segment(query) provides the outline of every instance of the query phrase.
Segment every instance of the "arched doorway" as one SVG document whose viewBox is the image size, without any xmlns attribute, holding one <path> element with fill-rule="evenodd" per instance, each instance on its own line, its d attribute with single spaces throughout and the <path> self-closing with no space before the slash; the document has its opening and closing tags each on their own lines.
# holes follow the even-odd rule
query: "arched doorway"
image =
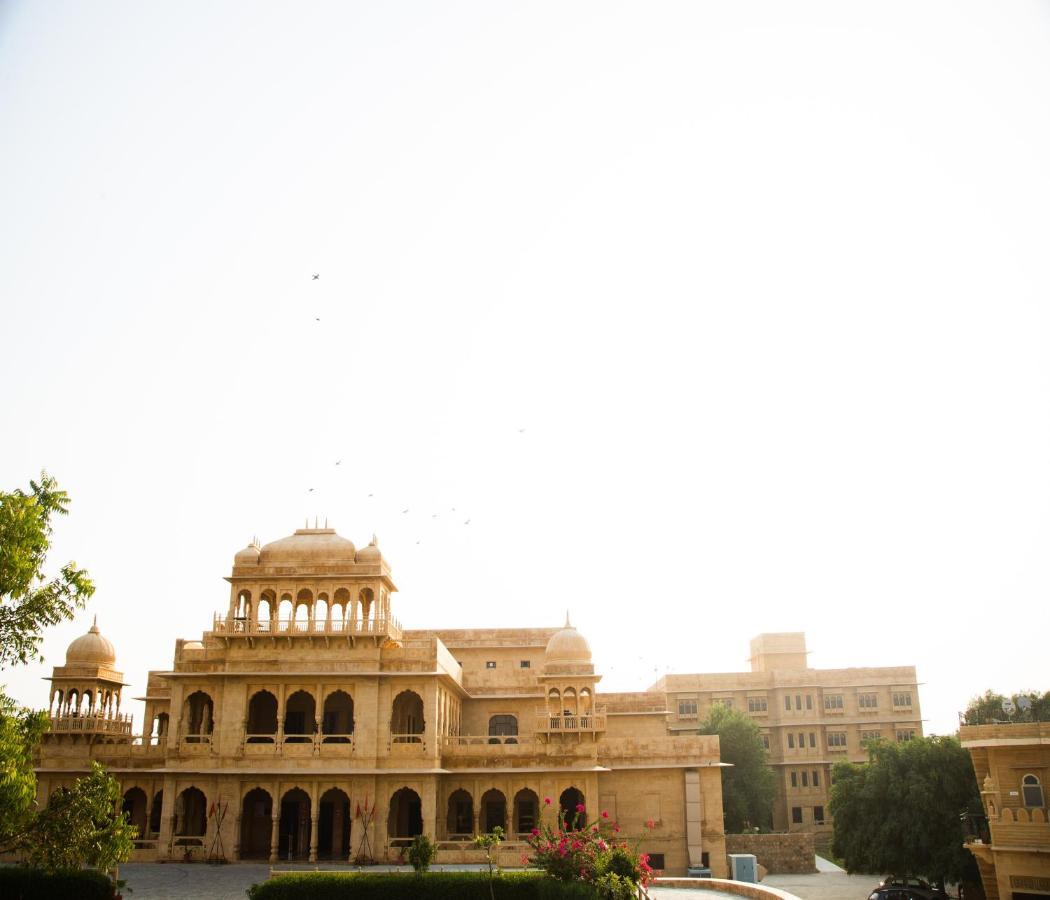
<svg viewBox="0 0 1050 900">
<path fill-rule="evenodd" d="M 321 797 L 318 824 L 318 859 L 337 859 L 345 861 L 349 858 L 352 825 L 349 800 L 348 796 L 340 789 L 332 788 Z"/>
<path fill-rule="evenodd" d="M 285 793 L 281 802 L 278 853 L 280 859 L 308 859 L 311 834 L 310 799 L 303 789 L 295 788 Z"/>
<path fill-rule="evenodd" d="M 420 796 L 414 791 L 408 788 L 402 788 L 395 792 L 391 798 L 388 821 L 388 835 L 392 842 L 400 839 L 400 843 L 407 844 L 411 838 L 422 833 L 423 827 Z"/>
<path fill-rule="evenodd" d="M 202 691 L 195 691 L 186 700 L 184 713 L 185 729 L 184 738 L 187 743 L 204 742 L 209 740 L 213 730 L 213 702 L 211 696 Z"/>
<path fill-rule="evenodd" d="M 570 787 L 561 793 L 559 800 L 559 806 L 567 828 L 573 827 L 577 830 L 583 829 L 586 825 L 586 817 L 584 796 L 581 791 L 574 787 Z"/>
<path fill-rule="evenodd" d="M 176 823 L 175 834 L 180 837 L 203 837 L 207 830 L 207 802 L 203 791 L 194 787 L 186 789 L 180 793 L 176 801 Z"/>
<path fill-rule="evenodd" d="M 353 701 L 349 694 L 340 689 L 329 694 L 325 699 L 322 723 L 323 743 L 351 743 L 354 728 L 354 706 Z"/>
<path fill-rule="evenodd" d="M 243 860 L 256 859 L 265 860 L 269 858 L 272 827 L 272 796 L 263 788 L 255 788 L 247 793 L 242 801 L 240 847 L 239 858 Z"/>
<path fill-rule="evenodd" d="M 137 828 L 136 840 L 142 840 L 145 836 L 147 825 L 147 797 L 144 791 L 137 787 L 133 787 L 124 793 L 123 797 L 122 810 L 127 816 L 128 823 Z"/>
<path fill-rule="evenodd" d="M 514 825 L 514 833 L 518 835 L 529 835 L 538 824 L 539 808 L 539 799 L 536 793 L 528 789 L 522 789 L 515 795 L 513 815 Z"/>
<path fill-rule="evenodd" d="M 163 791 L 157 791 L 154 797 L 150 812 L 149 821 L 149 830 L 151 834 L 155 835 L 159 833 L 161 824 L 163 805 Z"/>
<path fill-rule="evenodd" d="M 409 690 L 398 694 L 393 703 L 390 731 L 393 743 L 422 743 L 425 726 L 423 704 L 421 697 L 413 691 Z"/>
<path fill-rule="evenodd" d="M 469 838 L 473 836 L 474 826 L 473 800 L 470 794 L 462 789 L 457 789 L 449 796 L 447 819 L 446 823 L 448 838 L 452 840 Z"/>
<path fill-rule="evenodd" d="M 491 833 L 497 826 L 506 833 L 507 829 L 506 816 L 506 796 L 500 791 L 492 788 L 481 797 L 481 830 L 485 833 Z"/>
<path fill-rule="evenodd" d="M 265 690 L 261 690 L 253 694 L 249 702 L 247 728 L 247 743 L 274 743 L 277 732 L 277 700 L 273 694 Z"/>
<path fill-rule="evenodd" d="M 316 731 L 316 703 L 314 697 L 306 691 L 299 690 L 287 698 L 284 728 L 285 743 L 310 743 Z"/>
</svg>

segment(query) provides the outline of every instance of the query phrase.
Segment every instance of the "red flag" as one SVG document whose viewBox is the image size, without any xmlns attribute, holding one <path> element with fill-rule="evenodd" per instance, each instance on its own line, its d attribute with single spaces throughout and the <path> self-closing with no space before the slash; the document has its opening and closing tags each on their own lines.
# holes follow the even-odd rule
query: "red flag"
<svg viewBox="0 0 1050 900">
<path fill-rule="evenodd" d="M 360 802 L 358 802 L 356 809 L 355 818 L 361 818 L 361 811 Z"/>
</svg>

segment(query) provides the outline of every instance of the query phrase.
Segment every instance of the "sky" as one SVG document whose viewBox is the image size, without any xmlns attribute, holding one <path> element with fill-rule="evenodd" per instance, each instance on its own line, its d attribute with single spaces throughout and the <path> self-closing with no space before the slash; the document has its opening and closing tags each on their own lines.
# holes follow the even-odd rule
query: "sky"
<svg viewBox="0 0 1050 900">
<path fill-rule="evenodd" d="M 398 586 L 393 612 L 406 627 L 557 627 L 568 613 L 591 643 L 604 690 L 643 690 L 664 673 L 746 671 L 750 638 L 765 631 L 806 631 L 812 667 L 916 665 L 926 732 L 951 733 L 969 698 L 986 690 L 1050 689 L 1044 646 L 1050 615 L 1050 4 L 945 2 L 467 2 L 142 4 L 4 2 L 0 11 L 0 490 L 23 487 L 46 468 L 72 496 L 71 514 L 57 524 L 51 568 L 71 559 L 90 571 L 98 589 L 87 610 L 44 634 L 45 663 L 0 673 L 19 701 L 44 707 L 50 670 L 96 614 L 137 697 L 150 670 L 170 668 L 176 637 L 197 638 L 227 605 L 231 557 L 254 537 L 274 541 L 317 516 L 362 547 L 375 533 Z"/>
</svg>

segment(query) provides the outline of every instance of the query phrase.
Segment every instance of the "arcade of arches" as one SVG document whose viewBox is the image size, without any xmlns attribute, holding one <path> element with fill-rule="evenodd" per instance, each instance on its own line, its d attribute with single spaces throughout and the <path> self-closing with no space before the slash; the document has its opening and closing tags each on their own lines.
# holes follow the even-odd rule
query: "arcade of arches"
<svg viewBox="0 0 1050 900">
<path fill-rule="evenodd" d="M 392 614 L 397 587 L 376 539 L 361 547 L 318 524 L 264 545 L 253 542 L 236 553 L 220 608 L 197 640 L 177 640 L 171 669 L 151 671 L 133 724 L 113 647 L 96 625 L 68 647 L 66 665 L 53 669 L 49 729 L 41 747 L 37 789 L 42 803 L 98 759 L 121 780 L 123 808 L 135 829 L 135 860 L 224 859 L 231 861 L 393 861 L 416 834 L 428 833 L 438 845 L 437 864 L 459 861 L 476 836 L 500 827 L 508 837 L 501 865 L 517 865 L 530 831 L 563 815 L 582 826 L 606 811 L 630 836 L 644 835 L 643 851 L 664 854 L 668 873 L 682 873 L 708 855 L 715 875 L 725 874 L 717 738 L 671 731 L 667 697 L 660 692 L 601 693 L 589 644 L 567 619 L 564 627 L 406 630 Z"/>
</svg>

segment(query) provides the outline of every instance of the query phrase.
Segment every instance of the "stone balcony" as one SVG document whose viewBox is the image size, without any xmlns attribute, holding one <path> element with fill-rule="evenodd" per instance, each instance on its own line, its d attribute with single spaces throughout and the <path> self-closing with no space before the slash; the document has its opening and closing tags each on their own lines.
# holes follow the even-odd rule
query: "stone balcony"
<svg viewBox="0 0 1050 900">
<path fill-rule="evenodd" d="M 52 716 L 50 720 L 50 733 L 57 734 L 90 735 L 99 735 L 130 738 L 132 733 L 132 716 L 128 714 L 118 714 L 114 715 L 74 715 Z"/>
<path fill-rule="evenodd" d="M 220 638 L 311 637 L 382 637 L 400 641 L 403 635 L 401 624 L 394 618 L 346 619 L 273 619 L 253 621 L 240 617 L 223 616 L 216 614 L 213 619 L 213 627 L 210 634 Z"/>
<path fill-rule="evenodd" d="M 591 713 L 575 715 L 554 715 L 544 712 L 537 713 L 535 732 L 545 734 L 576 733 L 585 733 L 606 731 L 606 710 L 603 706 Z"/>
</svg>

